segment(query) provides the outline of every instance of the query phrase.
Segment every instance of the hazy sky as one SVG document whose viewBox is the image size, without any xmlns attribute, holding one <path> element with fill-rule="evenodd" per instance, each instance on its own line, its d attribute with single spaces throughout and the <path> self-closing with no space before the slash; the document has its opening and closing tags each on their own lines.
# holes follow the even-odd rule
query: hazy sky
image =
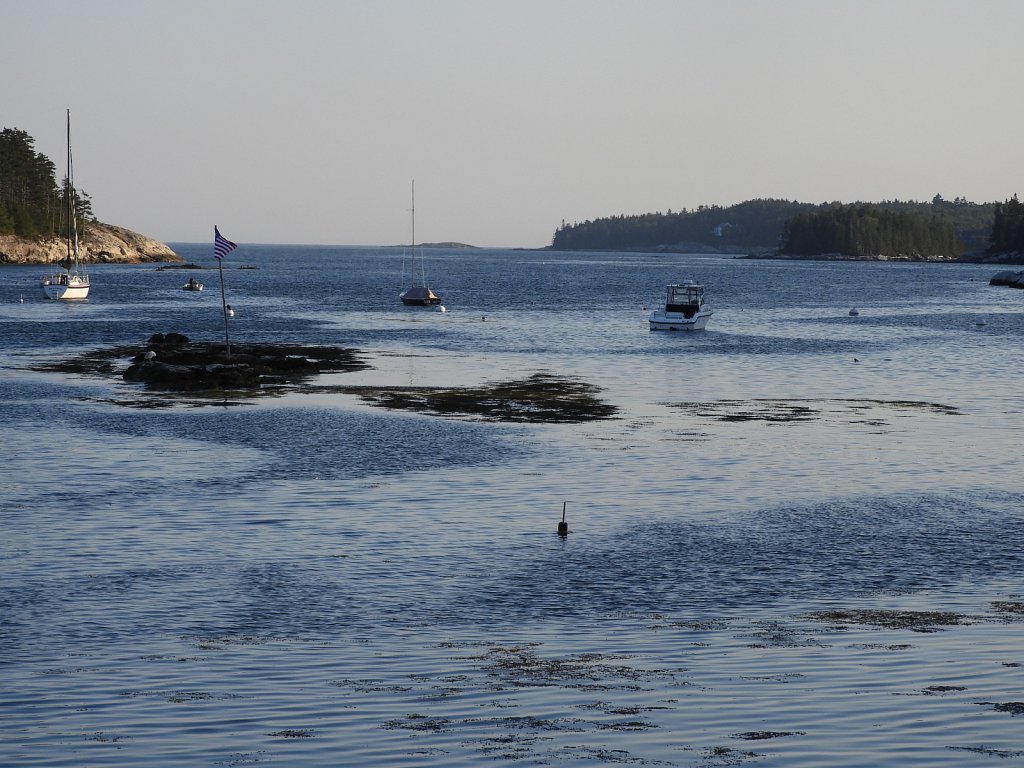
<svg viewBox="0 0 1024 768">
<path fill-rule="evenodd" d="M 417 241 L 460 241 L 483 246 L 544 247 L 559 224 L 611 215 L 673 210 L 766 197 L 812 202 L 957 197 L 985 203 L 1024 192 L 1024 0 L 173 0 L 0 0 L 0 128 L 24 129 L 64 174 L 64 110 L 71 107 L 76 185 L 91 195 L 97 218 L 170 242 L 210 241 L 214 224 L 239 243 L 395 244 L 408 242 L 410 181 L 416 179 Z"/>
</svg>

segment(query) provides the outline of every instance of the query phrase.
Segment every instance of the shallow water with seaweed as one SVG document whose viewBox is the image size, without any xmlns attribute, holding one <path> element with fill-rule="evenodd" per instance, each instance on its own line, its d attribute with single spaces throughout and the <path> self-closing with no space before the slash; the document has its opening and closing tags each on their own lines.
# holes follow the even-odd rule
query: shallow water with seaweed
<svg viewBox="0 0 1024 768">
<path fill-rule="evenodd" d="M 305 389 L 259 398 L 151 399 L 116 376 L 55 373 L 46 364 L 173 330 L 207 342 L 224 337 L 217 277 L 200 274 L 211 291 L 183 293 L 186 272 L 148 266 L 97 265 L 88 303 L 66 305 L 36 300 L 35 270 L 17 267 L 0 272 L 0 410 L 5 469 L 0 487 L 0 763 L 13 766 L 442 765 L 905 766 L 1001 765 L 1023 761 L 1024 605 L 1019 384 L 1024 318 L 1022 292 L 988 286 L 991 268 L 970 265 L 777 262 L 699 256 L 443 250 L 428 253 L 428 273 L 448 312 L 407 309 L 398 304 L 401 249 L 242 246 L 225 269 L 233 341 L 331 344 L 359 349 L 372 368 L 322 376 Z M 538 372 L 588 382 L 617 410 L 613 418 L 573 424 L 497 422 L 382 409 L 344 391 L 349 386 L 458 387 L 525 378 Z M 692 277 L 705 283 L 716 314 L 703 334 L 650 333 L 644 315 L 669 282 Z M 208 247 L 181 244 L 179 254 L 212 267 Z M 554 535 L 565 503 L 570 534 Z"/>
</svg>

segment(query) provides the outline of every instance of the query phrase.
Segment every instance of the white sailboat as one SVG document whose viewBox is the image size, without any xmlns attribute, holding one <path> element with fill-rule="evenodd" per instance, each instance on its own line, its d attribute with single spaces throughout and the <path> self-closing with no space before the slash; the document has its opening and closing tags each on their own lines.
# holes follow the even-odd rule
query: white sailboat
<svg viewBox="0 0 1024 768">
<path fill-rule="evenodd" d="M 442 299 L 436 295 L 427 284 L 425 276 L 425 268 L 422 255 L 417 249 L 415 235 L 415 182 L 412 181 L 412 236 L 409 263 L 410 272 L 408 281 L 409 287 L 399 295 L 401 300 L 405 305 L 424 306 L 439 305 Z M 403 265 L 403 280 L 405 279 L 404 264 Z"/>
<path fill-rule="evenodd" d="M 67 177 L 65 187 L 68 220 L 67 237 L 67 259 L 59 264 L 63 269 L 56 270 L 42 279 L 41 286 L 47 298 L 59 300 L 81 300 L 87 298 L 90 288 L 90 280 L 88 275 L 79 263 L 79 248 L 77 228 L 77 213 L 75 201 L 76 194 L 74 185 L 70 125 L 70 109 L 67 113 Z"/>
</svg>

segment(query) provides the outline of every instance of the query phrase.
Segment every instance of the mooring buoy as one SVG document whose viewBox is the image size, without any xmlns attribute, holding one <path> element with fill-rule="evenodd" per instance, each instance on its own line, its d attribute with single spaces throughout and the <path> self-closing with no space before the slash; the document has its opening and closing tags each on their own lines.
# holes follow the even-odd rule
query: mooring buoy
<svg viewBox="0 0 1024 768">
<path fill-rule="evenodd" d="M 566 503 L 567 502 L 563 501 L 563 511 L 562 518 L 561 522 L 559 522 L 557 530 L 559 537 L 566 537 L 568 533 L 568 525 L 566 521 Z"/>
</svg>

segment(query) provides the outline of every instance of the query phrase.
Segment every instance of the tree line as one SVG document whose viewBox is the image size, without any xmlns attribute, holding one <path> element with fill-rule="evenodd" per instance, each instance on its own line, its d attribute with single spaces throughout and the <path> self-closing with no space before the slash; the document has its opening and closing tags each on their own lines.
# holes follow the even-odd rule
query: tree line
<svg viewBox="0 0 1024 768">
<path fill-rule="evenodd" d="M 693 210 L 670 211 L 627 216 L 621 215 L 568 224 L 564 221 L 554 234 L 551 247 L 558 250 L 637 248 L 696 243 L 721 248 L 752 248 L 774 246 L 778 242 L 784 222 L 795 214 L 815 209 L 811 204 L 772 199 L 755 199 L 728 207 L 714 206 L 701 206 Z"/>
<path fill-rule="evenodd" d="M 1024 243 L 1007 249 L 1008 241 L 1001 235 L 995 244 L 997 211 L 1007 221 L 1023 222 L 1020 203 L 974 203 L 960 197 L 950 201 L 937 194 L 930 202 L 890 200 L 877 203 L 844 204 L 837 202 L 814 204 L 775 199 L 755 199 L 728 207 L 704 206 L 688 211 L 607 217 L 569 224 L 563 221 L 552 238 L 552 250 L 609 250 L 701 245 L 726 251 L 749 249 L 771 249 L 786 253 L 814 255 L 834 252 L 854 256 L 872 255 L 907 256 L 914 254 L 952 257 L 968 252 L 1003 250 L 1024 250 Z M 1010 232 L 1017 225 L 1007 224 L 998 232 Z"/>
<path fill-rule="evenodd" d="M 1009 200 L 1000 204 L 996 204 L 989 253 L 1024 252 L 1024 204 L 1019 201 L 1016 194 Z"/>
<path fill-rule="evenodd" d="M 91 199 L 83 191 L 71 189 L 66 175 L 58 185 L 55 164 L 44 155 L 35 151 L 33 138 L 23 130 L 5 128 L 0 133 L 0 235 L 14 235 L 34 239 L 66 234 L 68 227 L 67 216 L 69 195 L 73 195 L 79 228 L 93 217 Z"/>
<path fill-rule="evenodd" d="M 824 210 L 794 216 L 784 224 L 781 253 L 796 255 L 816 255 L 834 253 L 861 258 L 869 258 L 879 256 L 918 259 L 933 257 L 957 258 L 963 254 L 964 246 L 952 222 L 937 215 L 927 216 L 911 212 L 887 209 L 864 203 L 847 205 L 833 205 Z"/>
</svg>

